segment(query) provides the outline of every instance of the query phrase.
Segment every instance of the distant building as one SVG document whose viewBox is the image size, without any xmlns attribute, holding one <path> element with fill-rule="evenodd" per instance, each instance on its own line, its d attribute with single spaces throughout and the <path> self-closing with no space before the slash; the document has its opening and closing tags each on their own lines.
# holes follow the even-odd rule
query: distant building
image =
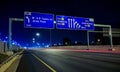
<svg viewBox="0 0 120 72">
<path fill-rule="evenodd" d="M 2 53 L 8 51 L 8 43 L 6 42 L 0 41 L 0 52 Z"/>
<path fill-rule="evenodd" d="M 9 46 L 7 42 L 0 41 L 0 53 L 1 53 L 5 52 L 9 50 L 9 48 L 8 50 Z M 12 50 L 16 50 L 20 49 L 20 46 L 16 45 L 12 45 Z"/>
</svg>

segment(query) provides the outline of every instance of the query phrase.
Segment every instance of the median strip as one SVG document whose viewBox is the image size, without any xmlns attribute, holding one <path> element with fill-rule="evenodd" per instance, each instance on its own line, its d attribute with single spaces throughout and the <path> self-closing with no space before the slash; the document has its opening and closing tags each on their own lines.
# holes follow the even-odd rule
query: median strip
<svg viewBox="0 0 120 72">
<path fill-rule="evenodd" d="M 53 72 L 58 72 L 50 66 L 38 57 L 34 54 L 31 54 L 42 63 Z"/>
</svg>

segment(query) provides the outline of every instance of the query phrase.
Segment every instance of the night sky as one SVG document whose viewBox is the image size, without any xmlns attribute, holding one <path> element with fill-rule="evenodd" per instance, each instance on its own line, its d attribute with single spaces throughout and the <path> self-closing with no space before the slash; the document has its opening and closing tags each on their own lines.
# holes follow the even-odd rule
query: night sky
<svg viewBox="0 0 120 72">
<path fill-rule="evenodd" d="M 120 2 L 119 4 L 118 0 L 12 0 L 8 1 L 2 0 L 0 2 L 0 29 L 1 35 L 0 37 L 3 38 L 6 36 L 8 36 L 8 21 L 10 17 L 13 18 L 23 18 L 24 16 L 24 11 L 36 12 L 47 13 L 51 13 L 57 15 L 61 15 L 74 16 L 79 17 L 94 18 L 96 25 L 97 23 L 102 24 L 106 24 L 110 25 L 114 28 L 120 28 Z M 25 46 L 25 45 L 32 44 L 32 39 L 33 37 L 37 39 L 37 42 L 40 42 L 40 44 L 44 44 L 42 43 L 48 44 L 50 39 L 50 35 L 49 31 L 51 30 L 47 29 L 34 29 L 24 28 L 24 22 L 13 22 L 13 38 L 12 36 L 13 40 L 14 40 Z M 52 29 L 52 43 L 62 43 L 62 39 L 65 37 L 67 37 L 73 41 L 71 42 L 77 41 L 81 42 L 86 43 L 86 31 L 65 30 L 58 30 L 54 29 L 53 31 Z M 38 32 L 40 33 L 40 37 L 38 39 L 35 35 L 36 32 Z M 92 38 L 91 36 L 91 40 L 94 40 L 93 36 Z"/>
</svg>

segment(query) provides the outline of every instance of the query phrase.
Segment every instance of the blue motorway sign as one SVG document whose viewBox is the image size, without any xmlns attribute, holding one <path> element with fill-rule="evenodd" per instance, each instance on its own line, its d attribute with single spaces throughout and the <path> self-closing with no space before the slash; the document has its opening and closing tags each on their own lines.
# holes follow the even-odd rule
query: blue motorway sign
<svg viewBox="0 0 120 72">
<path fill-rule="evenodd" d="M 39 13 L 35 12 L 24 12 L 24 27 L 27 28 L 54 28 L 54 15 L 52 14 Z"/>
<path fill-rule="evenodd" d="M 56 18 L 56 28 L 59 29 L 66 29 L 79 30 L 94 30 L 94 19 L 92 18 L 83 18 L 75 17 L 67 16 L 57 15 Z"/>
</svg>

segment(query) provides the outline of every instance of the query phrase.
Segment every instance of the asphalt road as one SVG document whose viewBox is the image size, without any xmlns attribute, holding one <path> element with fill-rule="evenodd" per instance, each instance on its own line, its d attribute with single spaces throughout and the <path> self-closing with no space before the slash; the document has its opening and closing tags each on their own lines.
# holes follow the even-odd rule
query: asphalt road
<svg viewBox="0 0 120 72">
<path fill-rule="evenodd" d="M 17 72 L 54 72 L 52 71 L 57 72 L 120 72 L 120 54 L 101 53 L 84 52 L 68 51 L 61 51 L 54 49 L 45 49 L 47 50 L 35 49 L 37 50 L 33 49 L 35 50 L 28 50 L 24 51 L 24 52 L 19 65 L 17 69 Z"/>
</svg>

